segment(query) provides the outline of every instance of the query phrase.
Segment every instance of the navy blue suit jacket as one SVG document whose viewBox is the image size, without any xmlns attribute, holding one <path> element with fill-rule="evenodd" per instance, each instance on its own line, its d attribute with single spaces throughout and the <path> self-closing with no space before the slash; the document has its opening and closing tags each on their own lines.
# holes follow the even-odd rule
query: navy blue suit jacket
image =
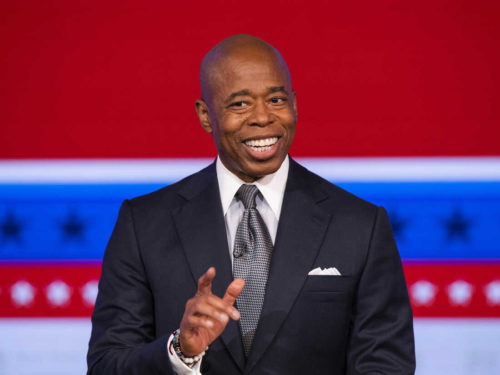
<svg viewBox="0 0 500 375">
<path fill-rule="evenodd" d="M 202 373 L 210 374 L 413 374 L 415 366 L 412 315 L 400 259 L 385 210 L 360 199 L 310 172 L 291 160 L 289 173 L 261 317 L 251 353 L 245 358 L 237 322 L 231 321 L 221 336 L 212 343 L 202 362 Z M 167 337 L 179 326 L 186 302 L 197 291 L 197 279 L 212 265 L 217 272 L 212 291 L 221 297 L 232 280 L 231 264 L 215 168 L 213 164 L 203 170 L 177 183 L 152 193 L 123 203 L 116 225 L 105 252 L 98 296 L 92 319 L 93 326 L 88 355 L 89 374 L 122 375 L 173 374 L 166 352 Z M 308 272 L 317 267 L 337 267 L 342 276 L 308 276 Z"/>
</svg>

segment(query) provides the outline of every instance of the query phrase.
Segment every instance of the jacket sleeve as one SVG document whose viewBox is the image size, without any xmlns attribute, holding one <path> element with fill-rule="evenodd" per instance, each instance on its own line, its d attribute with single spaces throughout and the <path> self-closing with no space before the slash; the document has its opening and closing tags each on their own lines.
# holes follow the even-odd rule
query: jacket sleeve
<svg viewBox="0 0 500 375">
<path fill-rule="evenodd" d="M 97 299 L 92 317 L 92 330 L 87 358 L 88 368 L 87 375 L 135 375 L 174 374 L 167 355 L 168 336 L 156 338 L 154 317 L 153 298 L 142 259 L 135 232 L 133 215 L 129 202 L 125 201 L 121 206 L 117 221 L 105 251 Z"/>
<path fill-rule="evenodd" d="M 372 231 L 365 263 L 359 282 L 357 293 L 355 300 L 350 340 L 347 355 L 347 366 L 349 375 L 387 374 L 401 375 L 414 374 L 415 364 L 413 325 L 412 313 L 402 266 L 386 211 L 379 206 Z"/>
</svg>

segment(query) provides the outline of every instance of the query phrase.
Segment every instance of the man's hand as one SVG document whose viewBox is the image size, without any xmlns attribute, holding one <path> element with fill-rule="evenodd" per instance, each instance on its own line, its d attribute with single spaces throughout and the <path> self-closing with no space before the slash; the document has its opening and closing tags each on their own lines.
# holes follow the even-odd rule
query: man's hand
<svg viewBox="0 0 500 375">
<path fill-rule="evenodd" d="M 180 326 L 180 344 L 182 353 L 187 356 L 194 356 L 199 354 L 221 334 L 225 328 L 230 318 L 237 321 L 240 317 L 240 313 L 233 305 L 243 288 L 245 283 L 243 279 L 236 279 L 229 285 L 222 299 L 213 294 L 211 290 L 212 282 L 216 273 L 214 267 L 210 267 L 198 280 L 198 290 L 195 296 L 187 301 L 184 314 Z"/>
</svg>

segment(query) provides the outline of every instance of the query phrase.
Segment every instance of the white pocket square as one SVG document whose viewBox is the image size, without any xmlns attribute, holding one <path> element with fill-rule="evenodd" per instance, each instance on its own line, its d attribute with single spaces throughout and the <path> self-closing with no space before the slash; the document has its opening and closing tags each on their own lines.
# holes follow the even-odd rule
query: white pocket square
<svg viewBox="0 0 500 375">
<path fill-rule="evenodd" d="M 317 267 L 309 272 L 308 275 L 320 275 L 335 276 L 339 276 L 342 274 L 334 267 L 333 267 L 322 269 L 321 267 Z"/>
</svg>

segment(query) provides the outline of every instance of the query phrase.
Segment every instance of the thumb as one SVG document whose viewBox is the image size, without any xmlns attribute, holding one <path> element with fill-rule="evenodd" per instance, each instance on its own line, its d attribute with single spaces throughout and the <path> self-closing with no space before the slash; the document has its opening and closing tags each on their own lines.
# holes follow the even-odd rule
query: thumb
<svg viewBox="0 0 500 375">
<path fill-rule="evenodd" d="M 237 278 L 229 285 L 223 298 L 224 301 L 232 305 L 233 305 L 243 289 L 245 282 L 242 278 Z"/>
</svg>

